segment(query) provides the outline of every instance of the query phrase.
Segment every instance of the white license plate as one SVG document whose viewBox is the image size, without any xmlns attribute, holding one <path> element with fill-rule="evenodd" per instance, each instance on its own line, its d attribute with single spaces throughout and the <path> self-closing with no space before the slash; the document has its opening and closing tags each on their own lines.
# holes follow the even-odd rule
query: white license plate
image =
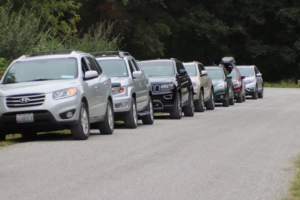
<svg viewBox="0 0 300 200">
<path fill-rule="evenodd" d="M 18 114 L 16 115 L 16 119 L 17 123 L 27 123 L 34 122 L 34 118 L 33 113 L 27 113 L 25 114 Z"/>
</svg>

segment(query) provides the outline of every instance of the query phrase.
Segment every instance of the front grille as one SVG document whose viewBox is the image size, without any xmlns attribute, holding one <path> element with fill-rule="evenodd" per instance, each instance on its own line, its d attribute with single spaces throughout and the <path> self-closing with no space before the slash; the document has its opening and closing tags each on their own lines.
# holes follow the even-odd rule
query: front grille
<svg viewBox="0 0 300 200">
<path fill-rule="evenodd" d="M 45 94 L 26 94 L 22 95 L 18 95 L 10 96 L 6 98 L 6 103 L 7 107 L 14 108 L 25 107 L 38 106 L 43 104 L 45 100 Z"/>
<path fill-rule="evenodd" d="M 152 91 L 155 93 L 160 92 L 160 88 L 161 90 L 160 85 L 153 85 L 152 87 Z"/>
</svg>

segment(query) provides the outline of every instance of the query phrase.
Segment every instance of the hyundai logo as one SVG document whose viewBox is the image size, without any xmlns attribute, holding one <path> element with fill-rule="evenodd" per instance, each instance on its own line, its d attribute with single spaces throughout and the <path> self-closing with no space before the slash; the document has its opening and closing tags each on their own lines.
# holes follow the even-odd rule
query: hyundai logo
<svg viewBox="0 0 300 200">
<path fill-rule="evenodd" d="M 20 101 L 22 103 L 28 103 L 29 102 L 29 98 L 21 98 Z"/>
</svg>

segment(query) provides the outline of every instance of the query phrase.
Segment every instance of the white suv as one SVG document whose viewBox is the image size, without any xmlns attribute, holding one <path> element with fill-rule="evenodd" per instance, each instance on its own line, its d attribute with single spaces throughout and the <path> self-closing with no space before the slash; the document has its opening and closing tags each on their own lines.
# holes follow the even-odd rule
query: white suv
<svg viewBox="0 0 300 200">
<path fill-rule="evenodd" d="M 41 132 L 68 129 L 70 129 L 74 139 L 83 140 L 88 139 L 91 125 L 99 129 L 102 134 L 112 134 L 114 129 L 113 104 L 110 79 L 105 75 L 95 59 L 92 55 L 82 52 L 70 50 L 59 50 L 37 53 L 29 56 L 25 55 L 12 62 L 6 71 L 0 83 L 0 140 L 5 140 L 6 134 L 21 133 L 24 140 L 32 140 L 36 138 L 37 132 Z"/>
</svg>

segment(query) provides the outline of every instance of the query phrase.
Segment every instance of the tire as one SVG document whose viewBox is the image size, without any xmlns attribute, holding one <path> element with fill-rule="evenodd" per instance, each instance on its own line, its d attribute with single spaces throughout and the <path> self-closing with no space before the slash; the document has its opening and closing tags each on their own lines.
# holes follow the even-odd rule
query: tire
<svg viewBox="0 0 300 200">
<path fill-rule="evenodd" d="M 172 112 L 170 113 L 170 117 L 173 119 L 181 119 L 182 115 L 182 106 L 180 94 L 181 93 L 177 92 L 176 100 L 174 102 L 174 108 Z"/>
<path fill-rule="evenodd" d="M 138 122 L 138 118 L 136 105 L 135 100 L 136 99 L 132 98 L 132 102 L 130 111 L 125 115 L 124 124 L 126 128 L 137 128 Z"/>
<path fill-rule="evenodd" d="M 252 94 L 252 99 L 257 99 L 258 97 L 258 89 L 256 85 L 255 92 L 256 93 Z"/>
<path fill-rule="evenodd" d="M 199 99 L 196 106 L 195 107 L 195 111 L 198 112 L 204 112 L 205 110 L 204 95 L 202 90 L 200 90 Z"/>
<path fill-rule="evenodd" d="M 244 93 L 243 98 L 243 102 L 247 101 L 246 100 L 246 95 Z"/>
<path fill-rule="evenodd" d="M 142 117 L 142 120 L 143 124 L 152 125 L 154 122 L 154 115 L 153 106 L 152 99 L 153 98 L 149 97 L 149 101 L 147 106 L 146 111 L 150 112 L 150 114 Z"/>
<path fill-rule="evenodd" d="M 258 98 L 263 98 L 264 94 L 264 88 L 262 86 L 262 90 L 259 94 L 258 92 Z"/>
<path fill-rule="evenodd" d="M 243 101 L 243 96 L 241 96 L 237 98 L 237 102 L 240 103 L 244 102 Z"/>
<path fill-rule="evenodd" d="M 6 134 L 0 134 L 0 141 L 5 141 L 6 137 Z"/>
<path fill-rule="evenodd" d="M 213 89 L 211 92 L 211 96 L 208 102 L 205 103 L 207 111 L 208 110 L 214 110 L 215 108 L 215 102 L 214 98 Z"/>
<path fill-rule="evenodd" d="M 22 140 L 27 141 L 33 141 L 37 139 L 37 132 L 32 131 L 34 132 L 29 131 L 31 132 L 27 132 L 21 133 L 22 137 Z"/>
<path fill-rule="evenodd" d="M 189 95 L 188 105 L 184 108 L 184 115 L 186 116 L 193 117 L 194 115 L 194 108 L 195 110 L 193 96 L 192 92 L 190 92 Z"/>
<path fill-rule="evenodd" d="M 77 124 L 71 126 L 71 133 L 74 139 L 77 140 L 84 140 L 88 139 L 90 132 L 89 114 L 88 111 L 87 106 L 82 101 L 79 115 L 79 119 Z"/>
<path fill-rule="evenodd" d="M 100 122 L 99 123 L 99 130 L 102 135 L 111 135 L 113 133 L 114 129 L 114 115 L 112 105 L 110 101 L 108 101 L 107 105 L 105 118 L 104 121 Z"/>
<path fill-rule="evenodd" d="M 229 100 L 229 105 L 234 105 L 234 98 L 230 99 Z"/>
<path fill-rule="evenodd" d="M 223 101 L 223 107 L 229 107 L 229 94 L 227 98 L 227 99 Z"/>
</svg>

